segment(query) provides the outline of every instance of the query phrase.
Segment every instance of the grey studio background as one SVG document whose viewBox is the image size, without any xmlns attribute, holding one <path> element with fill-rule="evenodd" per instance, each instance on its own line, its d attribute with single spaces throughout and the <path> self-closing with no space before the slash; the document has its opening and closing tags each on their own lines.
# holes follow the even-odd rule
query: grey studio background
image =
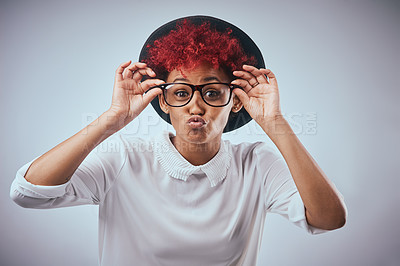
<svg viewBox="0 0 400 266">
<path fill-rule="evenodd" d="M 9 196 L 10 185 L 20 167 L 73 135 L 99 116 L 110 106 L 115 72 L 118 65 L 130 59 L 136 62 L 141 48 L 148 35 L 162 24 L 179 17 L 198 14 L 215 16 L 231 22 L 244 30 L 258 44 L 265 58 L 267 66 L 276 74 L 279 86 L 282 110 L 303 144 L 344 196 L 349 212 L 348 222 L 344 228 L 320 235 L 310 235 L 276 214 L 267 214 L 258 265 L 400 265 L 399 166 L 399 82 L 400 8 L 399 1 L 352 1 L 348 0 L 328 1 L 53 1 L 9 1 L 1 1 L 0 8 L 1 151 L 0 220 L 0 266 L 19 265 L 98 265 L 98 206 L 81 206 L 47 210 L 24 209 L 13 203 Z M 149 137 L 161 130 L 170 129 L 157 115 L 150 105 L 138 118 L 123 129 L 122 133 Z M 274 145 L 253 121 L 244 128 L 223 136 L 233 142 L 264 140 Z"/>
</svg>

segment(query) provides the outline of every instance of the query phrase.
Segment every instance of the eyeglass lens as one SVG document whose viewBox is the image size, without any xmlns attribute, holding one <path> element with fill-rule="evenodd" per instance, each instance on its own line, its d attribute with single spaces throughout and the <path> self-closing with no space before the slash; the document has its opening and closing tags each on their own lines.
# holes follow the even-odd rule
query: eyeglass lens
<svg viewBox="0 0 400 266">
<path fill-rule="evenodd" d="M 230 96 L 230 89 L 229 85 L 223 84 L 211 84 L 203 87 L 201 91 L 202 96 L 206 103 L 217 106 L 220 105 L 224 105 L 228 103 Z M 172 84 L 165 87 L 165 99 L 168 104 L 174 106 L 180 106 L 185 104 L 191 99 L 193 91 L 191 87 L 187 85 L 183 84 Z"/>
</svg>

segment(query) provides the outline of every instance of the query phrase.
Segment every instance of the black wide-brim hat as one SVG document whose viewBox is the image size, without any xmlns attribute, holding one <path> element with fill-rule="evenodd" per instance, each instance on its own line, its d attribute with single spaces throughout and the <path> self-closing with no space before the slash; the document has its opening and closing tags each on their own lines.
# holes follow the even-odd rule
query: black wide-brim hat
<svg viewBox="0 0 400 266">
<path fill-rule="evenodd" d="M 232 31 L 231 36 L 237 38 L 246 55 L 250 57 L 254 56 L 257 63 L 253 65 L 258 68 L 265 68 L 264 60 L 260 50 L 254 42 L 244 31 L 232 24 L 223 20 L 214 17 L 198 15 L 196 16 L 189 16 L 176 19 L 161 26 L 152 33 L 143 45 L 139 58 L 139 62 L 143 62 L 148 56 L 148 49 L 155 41 L 169 34 L 172 30 L 176 30 L 179 23 L 186 19 L 195 25 L 200 25 L 205 22 L 209 22 L 211 27 L 213 27 L 220 32 L 225 32 L 229 27 Z M 236 113 L 231 113 L 231 114 L 223 131 L 223 133 L 231 131 L 241 127 L 250 121 L 253 120 L 243 106 L 240 111 Z M 171 124 L 169 114 L 164 113 L 160 107 L 158 97 L 155 97 L 151 102 L 153 107 L 163 120 Z"/>
</svg>

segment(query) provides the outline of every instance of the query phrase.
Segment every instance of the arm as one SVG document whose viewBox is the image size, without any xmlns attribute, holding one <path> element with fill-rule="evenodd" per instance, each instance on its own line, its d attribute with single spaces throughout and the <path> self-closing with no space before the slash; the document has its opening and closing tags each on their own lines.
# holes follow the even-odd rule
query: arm
<svg viewBox="0 0 400 266">
<path fill-rule="evenodd" d="M 311 225 L 318 228 L 330 230 L 336 229 L 341 227 L 346 223 L 347 211 L 344 202 L 333 183 L 329 180 L 315 161 L 307 151 L 292 130 L 289 124 L 282 116 L 275 120 L 264 124 L 262 128 L 275 144 L 283 156 L 288 166 L 297 188 L 305 205 L 307 222 Z"/>
<path fill-rule="evenodd" d="M 29 182 L 36 185 L 54 186 L 63 184 L 69 181 L 70 178 L 82 162 L 93 149 L 100 143 L 118 130 L 115 127 L 117 118 L 107 111 L 86 127 L 68 139 L 53 148 L 41 156 L 32 163 L 25 175 L 25 179 Z"/>
<path fill-rule="evenodd" d="M 73 136 L 58 145 L 46 153 L 20 168 L 11 186 L 10 196 L 19 206 L 34 208 L 51 208 L 84 204 L 96 204 L 101 201 L 121 170 L 126 157 L 123 151 L 115 153 L 111 151 L 97 153 L 92 150 L 110 136 L 124 127 L 139 115 L 155 96 L 160 93 L 162 89 L 156 89 L 144 94 L 149 87 L 164 82 L 156 79 L 148 79 L 140 84 L 143 75 L 155 76 L 154 72 L 143 63 L 137 63 L 130 65 L 131 60 L 117 67 L 111 107 L 93 122 Z"/>
<path fill-rule="evenodd" d="M 25 176 L 26 180 L 33 184 L 51 186 L 63 184 L 67 182 L 85 158 L 97 145 L 116 132 L 125 126 L 138 116 L 154 97 L 162 91 L 160 89 L 151 91 L 143 95 L 144 92 L 150 87 L 157 84 L 163 83 L 163 80 L 149 79 L 142 83 L 139 82 L 145 74 L 154 77 L 155 73 L 143 63 L 135 63 L 130 66 L 131 60 L 120 65 L 116 71 L 112 102 L 111 107 L 98 118 L 86 127 L 76 134 L 55 147 L 34 161 L 28 170 Z"/>
<path fill-rule="evenodd" d="M 90 138 L 89 129 L 97 127 L 101 128 L 101 122 L 96 123 L 95 121 L 86 128 L 88 130 L 85 134 L 84 129 L 63 143 L 52 149 L 52 151 L 56 150 L 53 156 L 49 150 L 50 161 L 44 162 L 44 166 L 48 163 L 49 167 L 37 170 L 36 173 L 39 180 L 44 180 L 45 183 L 33 181 L 29 180 L 29 175 L 28 170 L 39 158 L 39 156 L 22 166 L 17 172 L 10 189 L 10 196 L 13 201 L 21 207 L 41 209 L 55 208 L 72 206 L 90 204 L 99 204 L 104 198 L 107 192 L 112 186 L 119 175 L 126 160 L 127 156 L 123 140 L 120 135 L 106 139 L 104 147 L 111 147 L 104 150 L 87 149 L 91 150 L 79 164 L 70 177 L 64 183 L 58 184 L 50 183 L 55 175 L 49 175 L 47 170 L 51 165 L 51 157 L 60 156 L 59 169 L 54 165 L 55 174 L 64 164 L 67 170 L 69 166 L 64 158 L 70 158 L 69 154 L 61 154 L 68 152 L 62 147 L 58 147 L 82 134 L 81 138 Z M 101 120 L 109 114 L 105 113 L 96 120 Z M 115 130 L 105 131 L 105 136 L 111 134 Z M 76 149 L 84 150 L 84 147 L 75 146 Z M 73 149 L 74 145 L 65 145 Z"/>
<path fill-rule="evenodd" d="M 323 229 L 334 229 L 342 227 L 345 223 L 347 215 L 347 211 L 343 200 L 333 184 L 325 175 L 311 156 L 303 146 L 286 121 L 283 117 L 280 110 L 278 86 L 276 78 L 270 69 L 258 69 L 252 66 L 244 65 L 242 71 L 234 71 L 233 74 L 240 78 L 231 82 L 235 84 L 242 86 L 244 90 L 236 89 L 233 90 L 246 110 L 255 121 L 259 124 L 281 152 L 288 166 L 297 188 L 304 203 L 307 222 L 311 225 Z"/>
</svg>

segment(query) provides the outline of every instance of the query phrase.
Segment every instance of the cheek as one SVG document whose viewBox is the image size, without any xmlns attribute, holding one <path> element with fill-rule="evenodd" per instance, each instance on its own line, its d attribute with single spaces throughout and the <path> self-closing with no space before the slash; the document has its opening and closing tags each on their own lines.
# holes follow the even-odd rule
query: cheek
<svg viewBox="0 0 400 266">
<path fill-rule="evenodd" d="M 176 123 L 177 119 L 179 122 L 179 118 L 178 114 L 171 109 L 170 108 L 169 113 L 170 119 L 172 123 Z"/>
<path fill-rule="evenodd" d="M 227 108 L 225 109 L 221 112 L 220 112 L 213 117 L 215 117 L 217 118 L 218 124 L 220 124 L 221 127 L 224 127 L 226 124 L 229 118 L 230 112 L 230 108 Z"/>
<path fill-rule="evenodd" d="M 176 129 L 176 128 L 181 127 L 184 125 L 189 118 L 189 117 L 181 112 L 177 111 L 172 108 L 169 110 L 169 114 L 172 126 Z"/>
</svg>

